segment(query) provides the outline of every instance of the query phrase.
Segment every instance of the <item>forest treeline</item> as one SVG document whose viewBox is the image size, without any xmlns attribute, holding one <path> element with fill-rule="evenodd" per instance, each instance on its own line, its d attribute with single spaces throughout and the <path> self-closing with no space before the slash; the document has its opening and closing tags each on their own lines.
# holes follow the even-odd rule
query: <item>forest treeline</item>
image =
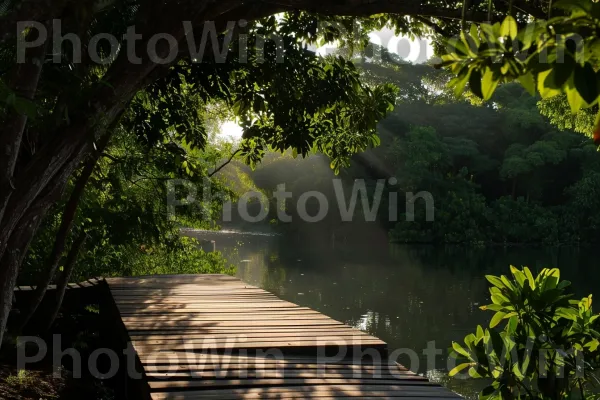
<svg viewBox="0 0 600 400">
<path fill-rule="evenodd" d="M 577 122 L 560 113 L 565 99 L 552 99 L 552 104 L 531 96 L 518 84 L 506 84 L 499 87 L 490 102 L 482 103 L 472 96 L 457 98 L 446 88 L 449 75 L 428 65 L 411 65 L 379 48 L 383 56 L 369 58 L 368 51 L 354 61 L 361 67 L 364 79 L 373 83 L 391 82 L 400 88 L 396 109 L 379 125 L 380 146 L 355 156 L 350 167 L 343 169 L 337 178 L 333 175 L 325 158 L 318 156 L 294 159 L 290 154 L 269 154 L 256 171 L 245 170 L 256 185 L 270 195 L 282 182 L 295 196 L 285 204 L 292 216 L 297 213 L 296 206 L 299 195 L 311 189 L 326 194 L 330 210 L 322 222 L 311 224 L 295 218 L 288 224 L 276 220 L 276 203 L 272 204 L 268 221 L 285 231 L 320 233 L 334 240 L 351 235 L 360 237 L 369 226 L 375 233 L 382 226 L 392 241 L 410 243 L 434 243 L 569 244 L 591 242 L 600 232 L 600 154 L 591 138 L 569 129 Z M 386 184 L 376 223 L 366 225 L 361 215 L 352 224 L 342 223 L 332 183 L 333 178 L 343 179 L 348 199 L 355 179 L 366 179 L 369 199 L 373 200 L 377 179 L 397 179 L 397 185 Z M 426 221 L 425 201 L 416 200 L 414 221 L 407 221 L 405 193 L 430 192 L 435 202 L 435 221 Z M 389 192 L 398 192 L 398 222 L 389 220 Z M 312 216 L 318 213 L 318 201 L 309 201 L 306 208 Z M 556 120 L 561 114 L 559 127 L 544 114 Z M 359 204 L 356 211 L 360 214 L 362 209 Z"/>
</svg>

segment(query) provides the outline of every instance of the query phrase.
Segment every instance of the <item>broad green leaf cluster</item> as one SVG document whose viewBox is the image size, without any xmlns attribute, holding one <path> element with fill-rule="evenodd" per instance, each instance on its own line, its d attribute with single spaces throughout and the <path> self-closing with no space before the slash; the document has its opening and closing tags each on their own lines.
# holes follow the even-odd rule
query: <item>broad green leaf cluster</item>
<svg viewBox="0 0 600 400">
<path fill-rule="evenodd" d="M 466 336 L 463 344 L 453 342 L 452 349 L 454 355 L 462 362 L 449 372 L 452 377 L 466 371 L 470 377 L 491 379 L 492 383 L 480 393 L 480 399 L 548 399 L 585 398 L 586 392 L 596 380 L 594 373 L 600 366 L 600 315 L 593 312 L 591 295 L 580 300 L 571 300 L 572 295 L 566 291 L 571 282 L 560 279 L 560 271 L 555 268 L 542 270 L 536 277 L 527 266 L 522 269 L 511 266 L 509 276 L 485 276 L 491 285 L 489 289 L 492 303 L 480 309 L 494 312 L 488 328 L 477 327 L 476 332 Z"/>
<path fill-rule="evenodd" d="M 447 54 L 442 55 L 441 66 L 449 69 L 455 76 L 450 84 L 459 95 L 467 86 L 476 96 L 488 101 L 500 83 L 517 81 L 533 95 L 537 93 L 543 99 L 548 99 L 561 94 L 566 97 L 571 113 L 575 114 L 582 109 L 596 106 L 600 95 L 600 76 L 598 72 L 598 62 L 600 54 L 600 39 L 597 32 L 600 27 L 600 5 L 590 0 L 563 0 L 554 3 L 554 10 L 557 15 L 546 20 L 538 19 L 525 24 L 518 25 L 516 20 L 510 15 L 505 17 L 503 21 L 489 24 L 472 25 L 469 31 L 461 32 L 460 37 L 449 40 Z"/>
</svg>

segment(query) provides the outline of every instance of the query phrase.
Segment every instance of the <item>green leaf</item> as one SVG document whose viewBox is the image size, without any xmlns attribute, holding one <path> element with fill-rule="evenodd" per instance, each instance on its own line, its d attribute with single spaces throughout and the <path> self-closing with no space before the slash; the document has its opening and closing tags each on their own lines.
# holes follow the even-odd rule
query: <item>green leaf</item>
<svg viewBox="0 0 600 400">
<path fill-rule="evenodd" d="M 581 108 L 585 106 L 585 101 L 578 91 L 574 86 L 574 84 L 570 83 L 566 86 L 565 90 L 567 98 L 572 114 L 576 114 Z"/>
<path fill-rule="evenodd" d="M 525 88 L 530 95 L 533 96 L 536 94 L 535 81 L 533 74 L 531 72 L 527 72 L 527 73 L 519 77 L 518 81 L 519 81 L 521 85 Z"/>
<path fill-rule="evenodd" d="M 481 72 L 478 70 L 473 70 L 470 75 L 469 80 L 469 86 L 471 91 L 477 96 L 483 99 L 484 97 L 482 91 L 482 80 L 481 82 L 482 77 Z"/>
<path fill-rule="evenodd" d="M 545 290 L 549 290 L 554 289 L 556 288 L 560 279 L 560 270 L 557 268 L 552 268 L 547 271 L 547 278 L 543 289 Z"/>
<path fill-rule="evenodd" d="M 549 86 L 546 82 L 552 71 L 551 69 L 544 71 L 540 72 L 537 77 L 537 84 L 538 90 L 540 94 L 543 99 L 549 98 L 558 95 L 562 91 L 552 87 L 553 86 L 552 82 Z"/>
<path fill-rule="evenodd" d="M 505 288 L 504 282 L 503 284 L 501 280 L 501 279 L 495 276 L 491 275 L 486 275 L 485 277 L 490 283 L 496 287 L 501 288 L 499 289 Z"/>
<path fill-rule="evenodd" d="M 489 39 L 495 38 L 495 36 L 492 25 L 484 23 L 483 22 L 480 26 L 481 31 L 488 42 L 492 41 Z M 482 42 L 482 44 L 484 43 L 486 42 Z"/>
<path fill-rule="evenodd" d="M 479 399 L 484 400 L 489 400 L 493 398 L 496 398 L 497 391 L 494 387 L 490 385 L 485 388 L 481 391 L 479 395 Z"/>
<path fill-rule="evenodd" d="M 470 358 L 470 355 L 468 351 L 464 349 L 461 345 L 456 342 L 452 342 L 452 348 L 459 354 L 465 357 Z"/>
<path fill-rule="evenodd" d="M 459 75 L 453 78 L 449 81 L 448 85 L 453 88 L 455 96 L 459 97 L 463 93 L 464 89 L 468 82 L 470 76 L 470 72 L 468 68 L 464 68 L 459 74 Z"/>
<path fill-rule="evenodd" d="M 476 55 L 475 51 L 476 51 L 478 46 L 471 36 L 466 33 L 465 31 L 461 31 L 460 36 L 463 43 L 467 52 L 470 57 L 475 57 Z"/>
<path fill-rule="evenodd" d="M 579 314 L 575 309 L 562 307 L 556 310 L 555 314 L 557 317 L 561 317 L 570 320 L 576 321 L 579 315 Z"/>
<path fill-rule="evenodd" d="M 583 67 L 579 65 L 575 66 L 574 77 L 574 83 L 575 87 L 585 102 L 590 105 L 594 103 L 599 95 L 598 90 L 598 81 L 596 78 L 596 74 L 590 63 L 586 63 Z"/>
<path fill-rule="evenodd" d="M 480 46 L 479 35 L 478 29 L 476 24 L 471 24 L 469 33 L 471 37 L 475 43 L 477 47 Z"/>
<path fill-rule="evenodd" d="M 560 89 L 564 87 L 564 86 L 572 75 L 575 69 L 576 65 L 575 61 L 571 55 L 565 53 L 564 58 L 564 62 L 558 62 L 554 64 L 547 79 L 546 78 L 545 84 L 552 88 L 556 89 Z"/>
<path fill-rule="evenodd" d="M 506 314 L 505 312 L 497 312 L 492 318 L 490 322 L 490 328 L 493 328 L 497 326 L 504 318 Z"/>
<path fill-rule="evenodd" d="M 600 342 L 596 339 L 594 339 L 584 345 L 584 347 L 586 347 L 590 350 L 588 351 L 594 352 L 597 350 L 600 345 Z"/>
<path fill-rule="evenodd" d="M 511 302 L 510 301 L 506 296 L 499 294 L 495 294 L 491 296 L 491 299 L 494 304 L 504 305 Z"/>
<path fill-rule="evenodd" d="M 448 374 L 451 378 L 452 377 L 456 375 L 461 371 L 467 368 L 472 364 L 468 363 L 463 363 L 458 365 L 451 370 L 450 370 Z"/>
<path fill-rule="evenodd" d="M 464 57 L 469 55 L 469 50 L 465 44 L 462 40 L 456 37 L 449 39 L 447 42 L 449 50 L 448 52 L 451 53 L 455 53 L 460 59 L 460 57 Z"/>
<path fill-rule="evenodd" d="M 535 280 L 529 268 L 528 267 L 524 267 L 523 270 L 526 276 L 530 286 L 531 290 L 535 290 Z"/>
<path fill-rule="evenodd" d="M 469 373 L 470 377 L 477 379 L 478 378 L 482 378 L 483 376 L 475 368 L 471 367 L 469 370 Z"/>
<path fill-rule="evenodd" d="M 571 285 L 571 282 L 567 280 L 562 280 L 564 281 L 559 281 L 561 282 L 557 285 L 557 289 L 559 289 L 561 290 Z"/>
<path fill-rule="evenodd" d="M 512 284 L 505 275 L 501 275 L 500 279 L 508 289 L 513 290 L 515 289 Z"/>
<path fill-rule="evenodd" d="M 505 18 L 500 27 L 500 35 L 503 36 L 507 36 L 511 38 L 511 39 L 515 39 L 517 37 L 518 29 L 516 21 L 513 17 L 509 15 Z"/>
<path fill-rule="evenodd" d="M 523 380 L 525 377 L 519 367 L 518 363 L 514 363 L 512 369 L 512 371 L 516 377 L 517 376 L 520 380 Z"/>
<path fill-rule="evenodd" d="M 504 346 L 504 342 L 502 338 L 499 333 L 495 330 L 493 329 L 489 329 L 491 330 L 488 330 L 492 344 L 493 349 L 496 355 L 496 356 L 500 357 L 502 353 Z"/>
<path fill-rule="evenodd" d="M 521 288 L 523 287 L 526 279 L 526 275 L 515 267 L 511 265 L 510 268 L 511 272 L 513 275 L 515 279 Z"/>
<path fill-rule="evenodd" d="M 478 325 L 476 329 L 476 334 L 477 338 L 480 338 L 484 336 L 484 331 L 481 325 Z"/>
<path fill-rule="evenodd" d="M 491 68 L 487 67 L 484 72 L 481 83 L 481 89 L 484 100 L 489 100 L 493 94 L 499 82 Z"/>
<path fill-rule="evenodd" d="M 513 316 L 509 318 L 507 325 L 505 329 L 508 334 L 511 335 L 515 333 L 518 325 L 518 316 Z"/>
<path fill-rule="evenodd" d="M 492 304 L 488 305 L 480 306 L 480 310 L 487 311 L 485 310 L 494 311 L 500 311 L 505 309 L 506 308 L 498 304 Z"/>
</svg>

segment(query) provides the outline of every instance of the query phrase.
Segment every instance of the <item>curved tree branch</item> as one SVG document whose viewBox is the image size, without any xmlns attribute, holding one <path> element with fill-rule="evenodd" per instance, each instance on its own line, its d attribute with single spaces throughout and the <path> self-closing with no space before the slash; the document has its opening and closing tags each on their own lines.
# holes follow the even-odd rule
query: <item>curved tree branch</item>
<svg viewBox="0 0 600 400">
<path fill-rule="evenodd" d="M 231 163 L 234 158 L 237 154 L 241 152 L 241 149 L 237 149 L 229 158 L 229 159 L 220 166 L 217 168 L 212 172 L 208 174 L 208 177 L 211 177 L 217 173 L 230 163 Z"/>
<path fill-rule="evenodd" d="M 119 122 L 118 117 L 96 145 L 96 150 L 84 163 L 83 169 L 77 180 L 61 217 L 61 223 L 57 232 L 51 254 L 37 284 L 28 308 L 24 313 L 16 332 L 20 333 L 30 320 L 43 300 L 49 285 L 54 277 L 64 250 L 66 242 L 74 222 L 79 205 L 87 184 L 96 166 L 98 160 L 101 156 Z"/>
<path fill-rule="evenodd" d="M 421 16 L 414 16 L 413 18 L 416 20 L 421 22 L 426 25 L 430 28 L 436 33 L 441 36 L 448 36 L 447 32 L 442 28 L 438 25 L 428 18 Z"/>
</svg>

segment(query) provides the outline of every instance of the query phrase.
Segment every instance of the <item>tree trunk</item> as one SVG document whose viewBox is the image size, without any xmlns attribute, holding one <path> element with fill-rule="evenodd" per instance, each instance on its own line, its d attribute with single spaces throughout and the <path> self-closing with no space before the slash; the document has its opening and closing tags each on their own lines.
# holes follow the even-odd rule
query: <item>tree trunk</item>
<svg viewBox="0 0 600 400">
<path fill-rule="evenodd" d="M 2 343 L 3 337 L 12 305 L 13 294 L 20 267 L 26 255 L 35 233 L 42 221 L 42 216 L 46 213 L 52 202 L 37 202 L 21 220 L 8 241 L 8 251 L 5 252 L 0 261 L 1 268 L 0 269 L 0 346 Z M 53 190 L 48 193 L 46 197 L 51 200 L 55 199 L 62 191 L 63 187 L 56 185 Z"/>
<path fill-rule="evenodd" d="M 59 127 L 53 132 L 49 132 L 50 139 L 14 177 L 14 181 L 22 184 L 17 185 L 6 207 L 6 211 L 0 222 L 0 260 L 6 248 L 6 244 L 17 224 L 32 203 L 55 177 L 68 178 L 92 148 L 92 143 L 102 137 L 114 120 L 119 117 L 134 95 L 148 83 L 147 77 L 155 70 L 157 65 L 150 62 L 141 65 L 128 63 L 126 52 L 122 52 L 120 57 L 111 66 L 105 76 L 104 83 L 98 85 L 83 106 L 72 105 L 76 111 L 68 125 Z"/>
<path fill-rule="evenodd" d="M 53 181 L 49 189 L 42 194 L 29 208 L 27 213 L 21 219 L 14 230 L 7 243 L 8 250 L 4 252 L 0 261 L 0 347 L 3 338 L 12 304 L 13 293 L 20 267 L 26 255 L 34 235 L 42 221 L 43 217 L 54 202 L 58 200 L 63 191 L 66 184 L 66 179 L 62 180 Z"/>
<path fill-rule="evenodd" d="M 111 65 L 100 83 L 90 90 L 85 100 L 70 105 L 69 109 L 74 111 L 71 120 L 46 132 L 48 139 L 24 166 L 19 166 L 11 180 L 17 183 L 6 203 L 0 223 L 0 298 L 4 299 L 0 308 L 0 331 L 4 331 L 12 299 L 12 293 L 19 267 L 4 254 L 16 248 L 9 243 L 26 241 L 26 251 L 37 226 L 24 230 L 23 226 L 29 223 L 28 214 L 41 220 L 55 200 L 48 193 L 56 191 L 60 197 L 68 179 L 87 154 L 91 151 L 93 142 L 103 135 L 109 126 L 127 106 L 133 96 L 147 85 L 169 71 L 169 65 L 158 65 L 145 58 L 141 64 L 130 64 L 127 52 L 123 51 Z M 139 18 L 144 29 L 140 32 L 146 40 L 136 42 L 139 55 L 145 54 L 147 42 L 156 32 L 171 33 L 179 42 L 186 36 L 180 20 L 187 19 L 195 21 L 202 25 L 203 21 L 217 20 L 225 26 L 227 21 L 235 20 L 250 15 L 254 19 L 273 14 L 273 9 L 257 7 L 243 10 L 243 14 L 237 15 L 233 1 L 216 3 L 214 14 L 206 13 L 205 4 L 191 14 L 173 15 L 175 8 L 170 5 L 155 7 L 151 4 L 145 9 L 153 15 L 166 17 L 152 20 L 140 11 Z M 157 56 L 164 59 L 169 55 L 170 49 L 162 40 L 157 47 Z M 23 259 L 15 259 L 18 265 Z"/>
<path fill-rule="evenodd" d="M 32 219 L 19 227 L 11 238 L 10 243 L 10 250 L 6 252 L 1 262 L 3 267 L 0 271 L 0 345 L 2 344 L 3 336 L 12 306 L 13 294 L 18 274 L 19 268 L 28 250 L 33 234 L 41 222 L 41 218 Z"/>
<path fill-rule="evenodd" d="M 27 115 L 20 113 L 9 106 L 3 123 L 3 127 L 0 133 L 0 221 L 1 221 L 8 201 L 15 188 L 14 182 L 12 180 L 21 143 L 27 120 Z M 32 101 L 36 92 L 43 67 L 46 52 L 49 40 L 42 45 L 27 49 L 25 53 L 25 63 L 17 63 L 9 84 L 17 97 Z M 27 41 L 34 41 L 38 35 L 37 30 L 31 30 L 27 37 Z M 46 24 L 47 29 L 50 24 Z"/>
<path fill-rule="evenodd" d="M 140 90 L 168 73 L 170 64 L 157 65 L 146 55 L 141 63 L 131 63 L 128 58 L 128 52 L 123 51 L 111 65 L 100 83 L 89 91 L 90 95 L 84 100 L 68 106 L 73 111 L 71 121 L 47 133 L 50 138 L 36 153 L 31 160 L 14 174 L 13 182 L 24 183 L 16 186 L 5 208 L 5 212 L 0 221 L 0 261 L 5 251 L 7 243 L 13 231 L 34 200 L 47 188 L 50 182 L 60 174 L 65 173 L 71 174 L 92 148 L 91 143 L 105 133 L 107 128 L 127 106 L 133 96 Z M 141 33 L 146 40 L 136 41 L 137 52 L 141 57 L 146 53 L 147 41 L 157 33 L 170 33 L 179 41 L 185 38 L 185 32 L 181 20 L 195 20 L 201 25 L 203 21 L 215 20 L 219 30 L 226 28 L 227 22 L 250 16 L 255 19 L 272 14 L 273 9 L 268 7 L 244 7 L 240 10 L 232 10 L 230 14 L 226 13 L 237 3 L 233 0 L 220 2 L 212 10 L 213 14 L 206 11 L 204 5 L 190 14 L 167 5 L 157 8 L 150 5 L 139 16 L 143 29 Z M 170 47 L 161 40 L 156 50 L 157 57 L 166 58 L 170 52 Z M 155 19 L 154 23 L 148 23 L 150 16 L 162 16 L 168 17 Z"/>
<path fill-rule="evenodd" d="M 40 278 L 36 284 L 36 288 L 26 311 L 24 311 L 23 316 L 16 330 L 19 334 L 22 331 L 35 313 L 44 298 L 48 288 L 55 274 L 65 248 L 66 241 L 73 225 L 81 198 L 85 190 L 86 185 L 96 166 L 97 162 L 108 143 L 115 126 L 118 124 L 119 119 L 116 119 L 112 126 L 98 143 L 96 150 L 84 163 L 84 167 L 80 175 L 77 179 L 74 187 L 61 218 L 61 223 L 59 227 L 51 254 L 45 267 L 41 274 Z"/>
<path fill-rule="evenodd" d="M 62 305 L 66 288 L 73 271 L 79 253 L 87 237 L 87 235 L 83 229 L 74 241 L 68 254 L 64 267 L 64 269 L 57 283 L 55 301 L 48 315 L 40 325 L 39 330 L 40 333 L 44 333 L 48 331 L 54 322 Z"/>
<path fill-rule="evenodd" d="M 19 183 L 8 201 L 4 215 L 0 222 L 0 296 L 3 300 L 0 304 L 0 332 L 4 331 L 12 302 L 12 293 L 22 258 L 15 259 L 4 256 L 9 248 L 11 251 L 16 247 L 8 245 L 14 241 L 21 241 L 19 237 L 29 235 L 25 249 L 28 248 L 37 226 L 24 232 L 21 228 L 26 215 L 33 213 L 39 219 L 43 218 L 50 207 L 56 200 L 50 193 L 62 194 L 67 181 L 81 161 L 90 151 L 94 139 L 102 136 L 113 121 L 120 116 L 135 93 L 147 82 L 146 78 L 153 68 L 147 66 L 132 65 L 125 75 L 117 75 L 108 81 L 109 85 L 99 87 L 76 120 L 52 133 L 52 137 L 48 143 L 36 153 L 30 162 L 16 175 L 14 180 Z M 13 239 L 16 234 L 19 238 Z"/>
</svg>

